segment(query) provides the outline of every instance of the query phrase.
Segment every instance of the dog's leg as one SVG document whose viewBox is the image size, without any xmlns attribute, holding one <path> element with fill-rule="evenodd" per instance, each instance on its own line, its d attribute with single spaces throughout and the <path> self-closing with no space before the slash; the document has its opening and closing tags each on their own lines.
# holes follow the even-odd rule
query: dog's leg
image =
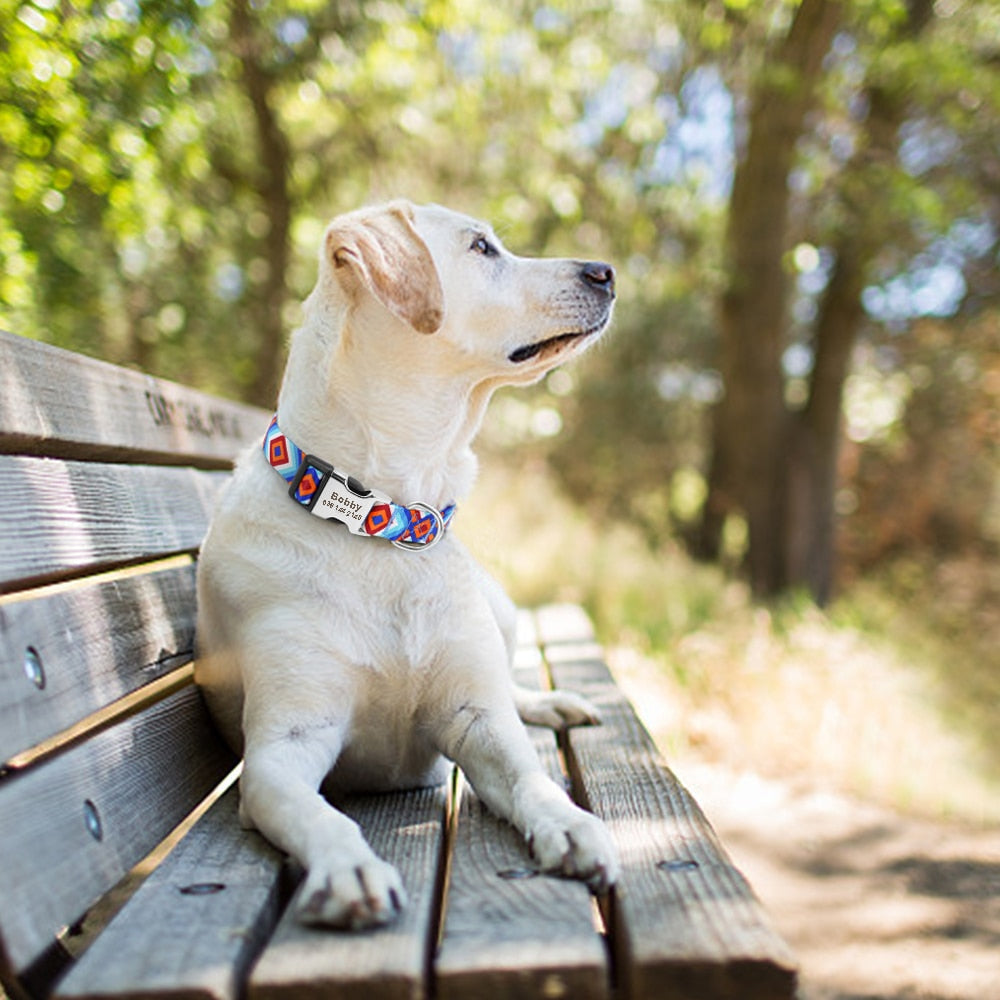
<svg viewBox="0 0 1000 1000">
<path fill-rule="evenodd" d="M 533 690 L 514 683 L 513 690 L 518 713 L 522 721 L 528 724 L 548 727 L 557 730 L 573 726 L 597 724 L 600 720 L 598 710 L 586 699 L 572 692 L 558 689 L 543 691 Z M 517 608 L 499 582 L 477 564 L 479 590 L 486 599 L 503 639 L 508 659 L 508 663 L 512 665 L 517 642 Z"/>
<path fill-rule="evenodd" d="M 558 872 L 585 880 L 596 890 L 602 891 L 617 879 L 618 863 L 614 845 L 602 821 L 572 803 L 565 791 L 546 774 L 516 710 L 504 668 L 500 637 L 496 635 L 493 643 L 455 641 L 442 662 L 438 678 L 440 696 L 431 702 L 440 707 L 429 720 L 439 750 L 462 768 L 476 792 L 493 812 L 512 823 L 525 837 L 541 870 Z M 469 663 L 480 664 L 470 675 Z"/>
<path fill-rule="evenodd" d="M 327 727 L 316 733 L 300 726 L 280 739 L 248 744 L 241 782 L 241 820 L 259 830 L 271 842 L 294 857 L 308 871 L 299 899 L 298 917 L 302 922 L 356 928 L 380 925 L 391 921 L 407 902 L 399 872 L 372 852 L 357 825 L 323 798 L 318 789 L 335 762 L 341 747 L 340 734 Z"/>
<path fill-rule="evenodd" d="M 508 696 L 508 706 L 500 710 L 490 710 L 470 704 L 462 706 L 442 735 L 442 751 L 462 768 L 477 794 L 493 812 L 511 822 L 526 838 L 531 853 L 543 871 L 559 873 L 584 880 L 596 891 L 603 892 L 618 878 L 618 865 L 616 849 L 603 823 L 594 816 L 573 804 L 563 789 L 546 775 Z"/>
</svg>

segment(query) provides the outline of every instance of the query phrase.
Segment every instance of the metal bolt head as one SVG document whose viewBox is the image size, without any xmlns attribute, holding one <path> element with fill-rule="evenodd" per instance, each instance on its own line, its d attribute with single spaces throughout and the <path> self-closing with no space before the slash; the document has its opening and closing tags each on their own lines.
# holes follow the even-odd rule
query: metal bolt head
<svg viewBox="0 0 1000 1000">
<path fill-rule="evenodd" d="M 657 867 L 662 870 L 670 872 L 692 870 L 699 868 L 698 862 L 692 859 L 665 859 L 657 863 Z"/>
<path fill-rule="evenodd" d="M 46 685 L 46 678 L 40 655 L 34 647 L 29 646 L 25 649 L 23 664 L 24 673 L 28 680 L 32 682 L 38 690 L 43 690 Z"/>
<path fill-rule="evenodd" d="M 212 895 L 223 891 L 226 887 L 224 883 L 216 882 L 205 882 L 201 883 L 196 883 L 180 887 L 178 891 L 182 894 L 192 896 L 197 896 Z"/>
<path fill-rule="evenodd" d="M 92 837 L 97 841 L 103 840 L 103 828 L 100 816 L 96 806 L 91 799 L 86 799 L 83 808 L 85 826 Z"/>
<path fill-rule="evenodd" d="M 517 880 L 536 878 L 539 874 L 538 869 L 525 868 L 513 868 L 501 870 L 496 873 L 499 878 L 506 880 Z"/>
</svg>

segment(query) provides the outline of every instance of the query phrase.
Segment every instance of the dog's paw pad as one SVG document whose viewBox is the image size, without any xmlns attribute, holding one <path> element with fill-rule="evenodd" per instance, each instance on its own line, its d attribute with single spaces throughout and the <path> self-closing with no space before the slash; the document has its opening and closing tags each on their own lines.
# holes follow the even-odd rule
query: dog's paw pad
<svg viewBox="0 0 1000 1000">
<path fill-rule="evenodd" d="M 390 865 L 376 857 L 361 864 L 330 869 L 322 865 L 314 865 L 307 875 L 298 897 L 296 914 L 301 923 L 356 930 L 384 925 L 393 921 L 406 904 L 406 895 L 398 872 Z"/>
</svg>

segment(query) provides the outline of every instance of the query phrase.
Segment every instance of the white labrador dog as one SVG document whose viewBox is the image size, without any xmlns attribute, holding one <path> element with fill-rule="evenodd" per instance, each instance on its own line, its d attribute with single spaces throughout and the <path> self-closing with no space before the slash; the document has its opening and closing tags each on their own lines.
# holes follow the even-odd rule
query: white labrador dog
<svg viewBox="0 0 1000 1000">
<path fill-rule="evenodd" d="M 219 502 L 200 560 L 197 680 L 228 739 L 244 753 L 240 816 L 308 870 L 298 914 L 306 922 L 355 927 L 385 924 L 406 902 L 397 870 L 373 854 L 357 826 L 319 792 L 409 788 L 441 779 L 443 756 L 459 764 L 482 800 L 523 833 L 540 868 L 584 879 L 600 892 L 616 880 L 616 850 L 602 822 L 576 806 L 543 771 L 520 720 L 555 727 L 596 722 L 595 710 L 577 695 L 515 688 L 509 670 L 515 627 L 514 605 L 446 528 L 455 504 L 470 490 L 477 464 L 470 448 L 493 390 L 504 384 L 528 384 L 590 345 L 610 323 L 615 274 L 608 264 L 519 258 L 505 250 L 487 225 L 438 207 L 397 202 L 335 218 L 321 247 L 317 285 L 304 304 L 304 323 L 294 334 L 275 421 L 263 445 L 244 456 Z"/>
</svg>

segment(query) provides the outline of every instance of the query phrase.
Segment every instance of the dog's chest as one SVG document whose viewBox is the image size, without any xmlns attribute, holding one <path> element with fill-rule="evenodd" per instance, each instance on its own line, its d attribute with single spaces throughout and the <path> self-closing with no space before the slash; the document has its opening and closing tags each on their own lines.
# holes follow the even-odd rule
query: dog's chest
<svg viewBox="0 0 1000 1000">
<path fill-rule="evenodd" d="M 333 786 L 345 789 L 385 789 L 420 785 L 442 777 L 434 771 L 439 754 L 423 723 L 441 693 L 438 689 L 441 658 L 453 631 L 451 620 L 456 608 L 453 591 L 439 576 L 404 573 L 373 587 L 371 578 L 358 588 L 355 612 L 363 606 L 370 612 L 353 618 L 352 716 L 345 746 L 332 779 Z"/>
<path fill-rule="evenodd" d="M 445 552 L 413 555 L 374 542 L 364 543 L 364 549 L 352 562 L 338 561 L 328 565 L 322 579 L 314 579 L 313 585 L 325 591 L 324 599 L 342 652 L 358 666 L 364 666 L 381 675 L 418 670 L 431 666 L 453 629 L 453 621 L 461 603 L 448 563 Z"/>
<path fill-rule="evenodd" d="M 411 592 L 400 595 L 383 609 L 385 613 L 378 625 L 381 642 L 375 639 L 376 645 L 383 646 L 385 654 L 375 666 L 392 671 L 393 666 L 408 672 L 421 672 L 431 668 L 448 636 L 448 625 L 453 606 L 450 594 L 443 588 L 438 587 L 426 592 Z"/>
</svg>

